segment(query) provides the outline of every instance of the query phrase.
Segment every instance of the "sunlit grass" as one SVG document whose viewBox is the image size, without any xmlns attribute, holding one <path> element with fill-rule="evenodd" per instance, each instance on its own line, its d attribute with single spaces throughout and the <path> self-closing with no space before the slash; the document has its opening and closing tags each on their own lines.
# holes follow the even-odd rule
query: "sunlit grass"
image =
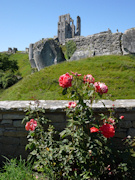
<svg viewBox="0 0 135 180">
<path fill-rule="evenodd" d="M 25 68 L 24 66 L 24 70 L 22 70 L 24 78 L 19 82 L 13 86 L 9 88 L 0 94 L 0 100 L 29 100 L 33 99 L 33 97 L 37 99 L 52 100 L 68 99 L 68 97 L 61 94 L 62 90 L 58 83 L 59 76 L 68 72 L 70 73 L 71 71 L 81 73 L 82 75 L 87 74 L 92 74 L 96 81 L 105 82 L 109 89 L 108 94 L 111 99 L 135 99 L 135 56 L 113 56 L 105 56 L 95 57 L 69 62 L 65 62 L 47 67 L 36 73 L 26 76 L 27 72 L 29 75 L 30 71 L 29 66 L 28 66 L 29 62 L 26 63 L 26 69 L 28 68 L 29 74 Z M 23 61 L 21 60 L 20 64 L 20 68 L 22 68 Z M 19 54 L 18 57 L 19 59 Z"/>
</svg>

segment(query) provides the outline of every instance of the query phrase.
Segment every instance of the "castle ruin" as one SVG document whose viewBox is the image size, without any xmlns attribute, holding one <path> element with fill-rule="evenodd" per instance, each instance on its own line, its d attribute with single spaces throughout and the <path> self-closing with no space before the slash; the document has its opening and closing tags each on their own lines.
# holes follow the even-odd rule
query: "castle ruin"
<svg viewBox="0 0 135 180">
<path fill-rule="evenodd" d="M 65 43 L 65 39 L 68 38 L 74 38 L 76 36 L 80 36 L 81 32 L 81 20 L 79 16 L 77 16 L 77 21 L 76 30 L 75 28 L 74 21 L 70 16 L 70 14 L 67 14 L 59 16 L 58 29 L 58 38 L 60 43 L 63 44 Z"/>
<path fill-rule="evenodd" d="M 29 49 L 29 58 L 31 65 L 32 68 L 36 68 L 39 70 L 38 71 L 43 68 L 50 65 L 59 63 L 66 60 L 65 58 L 61 47 L 60 44 L 64 45 L 65 44 L 69 41 L 73 41 L 76 45 L 76 49 L 72 56 L 69 60 L 77 60 L 94 56 L 111 55 L 122 55 L 131 54 L 135 55 L 135 28 L 132 28 L 127 30 L 123 33 L 118 31 L 117 29 L 115 33 L 113 33 L 109 28 L 107 29 L 109 30 L 98 33 L 84 37 L 85 36 L 80 36 L 81 32 L 81 20 L 79 16 L 77 16 L 77 23 L 76 28 L 73 20 L 70 16 L 70 14 L 67 14 L 59 16 L 58 29 L 58 37 L 42 39 L 34 44 L 30 44 Z"/>
</svg>

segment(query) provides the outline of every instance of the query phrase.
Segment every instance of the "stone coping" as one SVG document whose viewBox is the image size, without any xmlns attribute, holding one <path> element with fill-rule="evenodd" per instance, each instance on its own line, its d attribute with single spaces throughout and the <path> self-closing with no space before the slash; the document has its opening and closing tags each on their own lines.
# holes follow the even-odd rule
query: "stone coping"
<svg viewBox="0 0 135 180">
<path fill-rule="evenodd" d="M 113 107 L 112 105 L 114 104 L 114 108 L 117 110 L 123 110 L 121 109 L 128 111 L 135 111 L 135 99 L 121 99 L 119 100 L 112 101 L 110 100 L 101 100 L 96 103 L 93 103 L 92 107 L 94 111 L 95 110 L 102 110 L 104 109 Z M 33 110 L 35 108 L 36 102 L 37 101 L 0 101 L 0 111 L 23 111 L 30 106 Z M 70 101 L 64 100 L 39 100 L 39 107 L 41 107 L 47 110 L 52 111 L 62 111 L 68 106 L 68 102 Z M 104 106 L 103 104 L 105 104 L 105 108 Z"/>
</svg>

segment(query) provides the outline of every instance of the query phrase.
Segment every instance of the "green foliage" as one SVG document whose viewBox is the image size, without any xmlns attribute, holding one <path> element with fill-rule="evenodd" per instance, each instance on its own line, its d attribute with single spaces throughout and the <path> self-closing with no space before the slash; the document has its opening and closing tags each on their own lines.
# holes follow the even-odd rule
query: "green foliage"
<svg viewBox="0 0 135 180">
<path fill-rule="evenodd" d="M 95 89 L 93 85 L 94 84 L 84 83 L 83 84 L 82 77 L 74 76 L 72 87 L 68 88 L 64 92 L 64 94 L 68 93 L 73 101 L 78 99 L 76 106 L 73 108 L 67 108 L 68 123 L 65 129 L 61 132 L 57 132 L 54 128 L 50 123 L 50 121 L 45 118 L 45 111 L 39 108 L 39 102 L 35 101 L 36 105 L 34 110 L 30 108 L 27 113 L 23 121 L 26 122 L 34 118 L 37 122 L 37 126 L 34 131 L 30 131 L 28 137 L 28 145 L 25 147 L 31 150 L 29 158 L 33 158 L 34 163 L 34 167 L 37 171 L 42 172 L 46 171 L 46 169 L 50 169 L 52 173 L 52 179 L 62 180 L 66 179 L 73 180 L 79 179 L 84 180 L 92 178 L 93 179 L 114 179 L 118 180 L 122 179 L 129 179 L 133 180 L 135 169 L 135 161 L 130 150 L 132 150 L 133 142 L 128 142 L 128 139 L 126 139 L 125 146 L 124 150 L 116 146 L 115 142 L 115 138 L 105 138 L 99 128 L 104 124 L 104 120 L 108 120 L 110 118 L 114 119 L 115 127 L 119 126 L 118 125 L 118 120 L 114 116 L 115 112 L 113 108 L 108 111 L 111 112 L 107 115 L 101 114 L 101 118 L 96 118 L 97 114 L 95 115 L 92 110 L 92 105 L 93 101 L 98 94 Z M 90 132 L 90 127 L 96 127 L 100 132 Z M 100 93 L 100 99 L 102 96 Z M 125 143 L 121 142 L 123 145 Z M 87 101 L 84 99 L 88 99 Z"/>
<path fill-rule="evenodd" d="M 0 54 L 0 87 L 5 89 L 6 88 L 11 86 L 17 82 L 18 80 L 17 75 L 16 77 L 15 73 L 18 69 L 18 65 L 16 60 L 9 60 L 9 55 L 5 54 Z"/>
<path fill-rule="evenodd" d="M 66 55 L 68 59 L 70 59 L 75 51 L 76 49 L 76 44 L 73 40 L 69 40 L 71 41 L 66 42 L 65 46 L 66 48 Z"/>
<path fill-rule="evenodd" d="M 65 45 L 60 45 L 61 48 L 66 60 L 68 60 L 67 54 L 66 47 Z"/>
<path fill-rule="evenodd" d="M 18 80 L 17 76 L 16 76 L 9 70 L 8 72 L 7 70 L 5 74 L 4 72 L 0 79 L 0 81 L 1 87 L 5 89 L 6 88 L 11 86 L 17 82 Z"/>
<path fill-rule="evenodd" d="M 9 55 L 5 54 L 0 54 L 0 69 L 4 71 L 4 72 L 8 70 L 11 70 L 11 72 L 16 72 L 14 71 L 18 70 L 18 68 L 17 61 L 15 60 L 11 60 L 13 61 L 9 60 Z"/>
<path fill-rule="evenodd" d="M 63 100 L 70 99 L 69 95 L 62 96 L 61 88 L 58 85 L 58 79 L 60 75 L 65 74 L 65 72 L 79 72 L 82 74 L 91 74 L 96 77 L 96 81 L 104 81 L 109 88 L 108 95 L 111 100 L 120 99 L 135 99 L 134 87 L 135 79 L 135 56 L 100 56 L 69 62 L 65 62 L 47 67 L 31 75 L 30 76 L 31 71 L 27 54 L 14 54 L 14 58 L 16 58 L 19 66 L 19 70 L 22 75 L 23 79 L 11 87 L 4 91 L 0 95 L 0 100 L 31 100 L 33 96 L 37 99 L 52 100 Z M 25 58 L 26 55 L 26 60 Z"/>
<path fill-rule="evenodd" d="M 37 179 L 33 176 L 33 173 L 31 169 L 31 165 L 25 162 L 25 160 L 23 160 L 20 158 L 19 162 L 17 159 L 13 159 L 9 160 L 6 158 L 7 160 L 3 167 L 0 171 L 0 180 L 25 180 L 23 179 L 28 180 L 33 180 Z"/>
</svg>

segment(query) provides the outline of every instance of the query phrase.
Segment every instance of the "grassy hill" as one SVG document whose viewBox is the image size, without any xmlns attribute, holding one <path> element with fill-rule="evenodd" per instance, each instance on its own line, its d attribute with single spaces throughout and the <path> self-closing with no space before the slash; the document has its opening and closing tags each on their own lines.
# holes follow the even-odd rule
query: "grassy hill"
<svg viewBox="0 0 135 180">
<path fill-rule="evenodd" d="M 22 77 L 24 77 L 30 74 L 31 72 L 31 66 L 29 61 L 28 54 L 26 53 L 22 53 L 18 51 L 17 52 L 17 53 L 11 55 L 10 58 L 12 61 L 13 59 L 17 60 L 19 68 L 19 70 L 18 70 L 21 74 Z"/>
<path fill-rule="evenodd" d="M 32 100 L 33 98 L 41 100 L 53 100 L 68 99 L 68 96 L 64 96 L 61 94 L 62 90 L 58 83 L 59 76 L 68 72 L 70 73 L 71 71 L 81 73 L 82 75 L 87 74 L 92 74 L 96 81 L 105 82 L 109 89 L 108 94 L 109 98 L 113 100 L 116 99 L 135 99 L 135 56 L 115 56 L 117 55 L 110 56 L 106 56 L 94 57 L 76 61 L 69 62 L 65 62 L 45 68 L 38 72 L 31 74 L 30 64 L 29 63 L 27 54 L 18 54 L 12 55 L 11 58 L 17 59 L 20 69 L 21 74 L 22 72 L 23 79 L 11 87 L 1 92 L 0 96 L 0 100 Z"/>
</svg>

